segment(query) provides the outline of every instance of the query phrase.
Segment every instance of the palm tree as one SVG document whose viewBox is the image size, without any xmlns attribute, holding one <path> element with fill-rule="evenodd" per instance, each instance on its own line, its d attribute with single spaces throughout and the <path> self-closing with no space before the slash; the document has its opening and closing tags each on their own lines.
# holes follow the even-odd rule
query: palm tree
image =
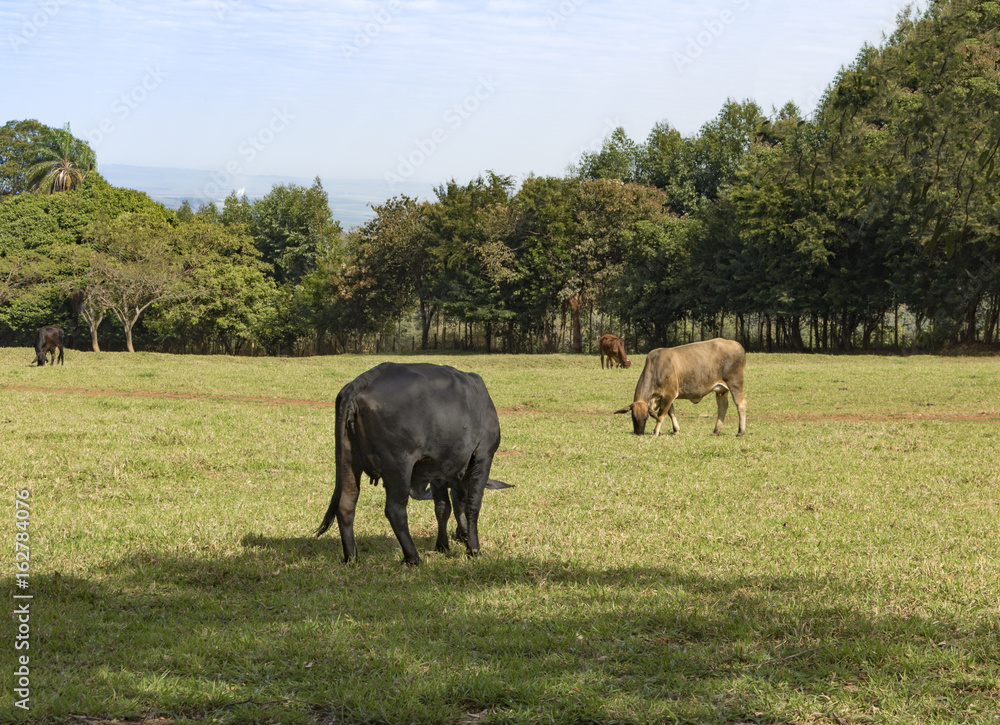
<svg viewBox="0 0 1000 725">
<path fill-rule="evenodd" d="M 46 128 L 33 147 L 33 161 L 26 173 L 29 186 L 39 193 L 51 193 L 68 190 L 80 184 L 88 173 L 96 168 L 96 156 L 89 144 L 73 137 L 68 122 L 62 129 Z"/>
</svg>

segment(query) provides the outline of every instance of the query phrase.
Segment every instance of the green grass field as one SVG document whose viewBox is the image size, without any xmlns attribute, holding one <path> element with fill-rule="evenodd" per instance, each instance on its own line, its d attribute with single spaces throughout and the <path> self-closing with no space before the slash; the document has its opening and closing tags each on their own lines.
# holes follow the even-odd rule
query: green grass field
<svg viewBox="0 0 1000 725">
<path fill-rule="evenodd" d="M 517 487 L 488 493 L 480 523 L 482 557 L 434 553 L 435 524 L 431 503 L 410 501 L 410 527 L 423 559 L 420 568 L 406 567 L 383 511 L 384 491 L 365 484 L 356 521 L 360 560 L 344 566 L 336 527 L 320 539 L 313 536 L 333 492 L 334 400 L 342 384 L 386 358 L 370 356 L 270 359 L 67 352 L 65 367 L 28 368 L 30 349 L 1 349 L 0 354 L 0 468 L 5 486 L 3 590 L 11 613 L 30 593 L 29 650 L 16 650 L 19 619 L 12 615 L 1 645 L 0 722 L 46 722 L 367 723 L 1000 723 L 1000 358 L 749 355 L 747 368 L 748 434 L 738 439 L 733 405 L 722 437 L 713 437 L 714 401 L 679 402 L 680 435 L 634 437 L 629 417 L 609 413 L 631 401 L 643 356 L 628 370 L 601 371 L 597 356 L 413 356 L 481 373 L 500 411 L 503 439 L 492 475 Z M 17 491 L 30 491 L 28 590 L 16 586 Z M 29 655 L 29 711 L 17 706 L 17 656 Z"/>
</svg>

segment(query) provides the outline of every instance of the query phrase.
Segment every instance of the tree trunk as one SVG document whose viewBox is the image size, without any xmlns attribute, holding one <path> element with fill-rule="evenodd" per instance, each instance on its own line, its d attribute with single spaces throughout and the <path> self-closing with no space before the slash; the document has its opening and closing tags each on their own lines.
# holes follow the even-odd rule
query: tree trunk
<svg viewBox="0 0 1000 725">
<path fill-rule="evenodd" d="M 793 352 L 799 353 L 804 352 L 805 346 L 802 338 L 801 319 L 799 315 L 793 315 L 789 321 L 788 339 Z"/>
<path fill-rule="evenodd" d="M 894 343 L 893 345 L 895 350 L 899 351 L 899 324 L 898 320 L 899 314 L 899 305 L 896 301 L 894 308 Z"/>
<path fill-rule="evenodd" d="M 104 317 L 103 313 L 96 316 L 88 312 L 84 312 L 82 315 L 86 322 L 90 331 L 92 350 L 95 352 L 100 352 L 98 340 L 98 329 Z"/>
<path fill-rule="evenodd" d="M 92 350 L 95 352 L 100 352 L 99 344 L 98 339 L 97 329 L 102 319 L 98 319 L 95 324 L 89 324 L 91 334 Z"/>
<path fill-rule="evenodd" d="M 998 321 L 1000 321 L 1000 296 L 995 296 L 991 299 L 984 327 L 984 342 L 992 345 L 996 338 L 996 333 L 998 325 Z"/>
<path fill-rule="evenodd" d="M 880 321 L 877 317 L 872 317 L 864 322 L 863 326 L 862 349 L 866 351 L 870 349 L 871 341 L 873 336 L 879 327 Z"/>
<path fill-rule="evenodd" d="M 434 319 L 437 309 L 437 305 L 431 305 L 429 312 L 427 303 L 425 299 L 420 298 L 420 310 L 422 337 L 421 338 L 421 349 L 426 350 L 429 345 L 429 333 L 430 327 Z"/>
<path fill-rule="evenodd" d="M 967 309 L 965 317 L 965 323 L 961 341 L 968 344 L 975 344 L 977 336 L 977 315 L 979 304 L 978 298 L 975 303 L 971 304 Z"/>
<path fill-rule="evenodd" d="M 575 294 L 569 298 L 569 302 L 571 315 L 572 337 L 572 349 L 574 353 L 582 354 L 582 337 L 580 313 L 581 303 L 580 294 Z"/>
<path fill-rule="evenodd" d="M 124 315 L 117 315 L 123 327 L 126 341 L 127 352 L 135 353 L 132 334 L 134 324 L 136 324 L 141 313 L 140 309 L 136 311 L 135 315 L 130 319 Z"/>
<path fill-rule="evenodd" d="M 856 316 L 851 314 L 849 311 L 845 310 L 842 313 L 841 340 L 840 346 L 842 350 L 846 352 L 852 350 L 852 339 L 854 330 L 857 326 Z"/>
</svg>

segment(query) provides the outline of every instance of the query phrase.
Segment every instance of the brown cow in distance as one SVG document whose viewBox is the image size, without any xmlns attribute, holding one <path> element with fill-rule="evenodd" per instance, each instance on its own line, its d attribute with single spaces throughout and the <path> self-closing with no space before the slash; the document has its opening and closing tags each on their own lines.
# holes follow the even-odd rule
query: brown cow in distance
<svg viewBox="0 0 1000 725">
<path fill-rule="evenodd" d="M 47 363 L 48 353 L 52 354 L 52 365 L 56 364 L 56 352 L 58 348 L 58 362 L 64 365 L 64 356 L 65 334 L 61 327 L 53 325 L 47 325 L 38 330 L 35 346 L 36 356 L 34 361 L 39 366 L 43 366 Z"/>
<path fill-rule="evenodd" d="M 696 403 L 713 391 L 716 395 L 718 413 L 714 433 L 721 434 L 728 405 L 727 394 L 731 394 L 739 412 L 738 436 L 744 435 L 746 424 L 746 402 L 743 387 L 744 382 L 745 352 L 740 343 L 720 338 L 688 344 L 670 348 L 660 348 L 650 351 L 635 390 L 633 403 L 615 412 L 620 413 L 631 412 L 635 435 L 643 435 L 649 413 L 655 408 L 657 420 L 653 435 L 658 435 L 666 416 L 670 416 L 674 433 L 680 431 L 673 405 L 677 399 L 686 399 Z"/>
<path fill-rule="evenodd" d="M 631 361 L 629 360 L 625 351 L 624 341 L 620 338 L 612 334 L 603 334 L 599 341 L 599 347 L 602 370 L 605 366 L 605 357 L 608 357 L 608 369 L 614 368 L 616 362 L 619 367 L 626 368 L 631 368 Z"/>
</svg>

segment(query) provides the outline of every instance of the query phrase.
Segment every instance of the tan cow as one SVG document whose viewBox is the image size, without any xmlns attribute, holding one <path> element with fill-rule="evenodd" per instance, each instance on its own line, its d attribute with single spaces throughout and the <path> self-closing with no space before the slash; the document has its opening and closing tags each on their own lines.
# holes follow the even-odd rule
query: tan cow
<svg viewBox="0 0 1000 725">
<path fill-rule="evenodd" d="M 635 435 L 644 435 L 647 418 L 655 407 L 657 420 L 653 435 L 658 435 L 666 415 L 670 416 L 674 433 L 680 430 L 674 410 L 675 399 L 686 399 L 696 403 L 713 391 L 716 395 L 718 412 L 714 435 L 721 434 L 728 405 L 727 393 L 731 394 L 739 412 L 739 426 L 737 436 L 744 436 L 746 425 L 746 402 L 743 388 L 744 382 L 745 352 L 740 343 L 720 338 L 668 348 L 660 348 L 650 351 L 635 390 L 633 403 L 615 412 L 620 414 L 631 411 Z"/>
<path fill-rule="evenodd" d="M 603 334 L 599 341 L 599 347 L 602 370 L 605 366 L 605 357 L 608 357 L 608 369 L 613 368 L 616 362 L 619 367 L 630 368 L 632 363 L 628 358 L 625 350 L 624 341 L 613 334 Z"/>
</svg>

